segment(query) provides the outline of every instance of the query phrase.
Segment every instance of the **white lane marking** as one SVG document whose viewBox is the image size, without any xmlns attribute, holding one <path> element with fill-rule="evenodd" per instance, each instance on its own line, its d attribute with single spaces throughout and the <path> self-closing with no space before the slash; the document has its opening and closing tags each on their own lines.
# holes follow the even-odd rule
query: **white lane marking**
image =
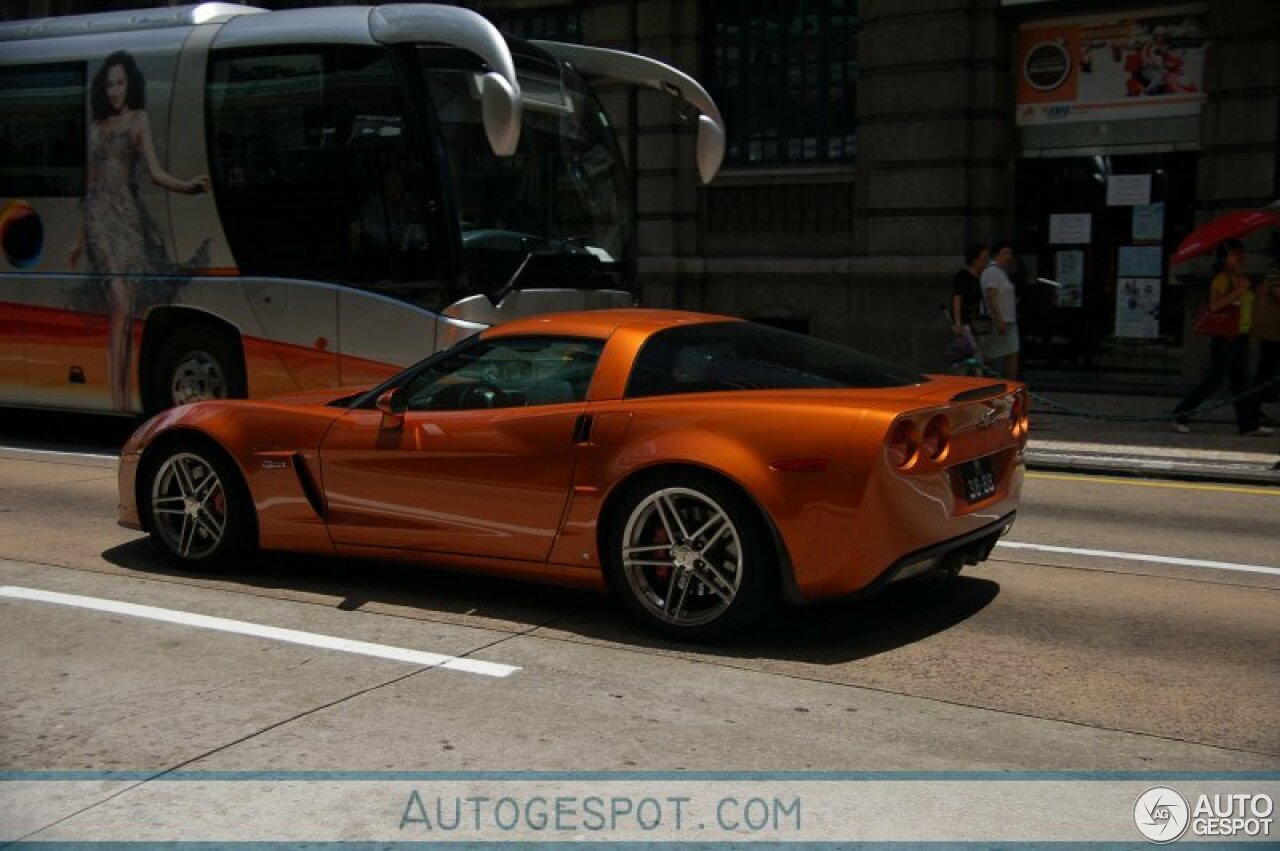
<svg viewBox="0 0 1280 851">
<path fill-rule="evenodd" d="M 274 640 L 283 642 L 364 655 L 428 667 L 437 667 L 494 677 L 505 677 L 519 671 L 520 667 L 426 652 L 240 621 L 112 600 L 53 592 L 16 586 L 0 586 L 0 597 L 42 602 L 81 608 Z"/>
<path fill-rule="evenodd" d="M 77 452 L 57 450 L 43 450 L 14 447 L 0 446 L 0 453 L 25 455 L 55 459 L 73 458 L 118 461 L 118 455 Z"/>
<path fill-rule="evenodd" d="M 1155 555 L 1076 548 L 1009 541 L 999 541 L 996 546 L 1017 549 L 1021 549 L 1122 560 L 1156 563 L 1276 575 L 1280 575 L 1280 568 L 1275 567 Z"/>
</svg>

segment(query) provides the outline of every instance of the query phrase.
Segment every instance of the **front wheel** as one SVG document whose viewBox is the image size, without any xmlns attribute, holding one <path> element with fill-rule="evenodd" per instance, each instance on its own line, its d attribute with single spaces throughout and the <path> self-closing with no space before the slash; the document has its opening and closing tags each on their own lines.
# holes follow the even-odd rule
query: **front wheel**
<svg viewBox="0 0 1280 851">
<path fill-rule="evenodd" d="M 657 477 L 634 489 L 621 501 L 611 523 L 606 563 L 611 585 L 627 607 L 653 630 L 682 641 L 722 638 L 760 619 L 777 598 L 777 555 L 772 542 L 751 502 L 732 486 L 710 477 L 675 474 Z"/>
<path fill-rule="evenodd" d="M 199 569 L 223 568 L 250 549 L 252 541 L 252 511 L 247 493 L 234 466 L 228 460 L 204 446 L 176 445 L 150 466 L 151 473 L 145 490 L 152 538 L 161 548 L 187 566 Z"/>
</svg>

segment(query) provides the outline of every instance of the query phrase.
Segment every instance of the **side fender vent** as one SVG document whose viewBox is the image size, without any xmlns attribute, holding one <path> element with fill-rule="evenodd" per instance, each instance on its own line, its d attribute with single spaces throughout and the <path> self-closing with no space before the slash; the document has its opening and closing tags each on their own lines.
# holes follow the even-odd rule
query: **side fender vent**
<svg viewBox="0 0 1280 851">
<path fill-rule="evenodd" d="M 318 487 L 310 471 L 306 461 L 301 453 L 294 453 L 292 457 L 293 466 L 299 481 L 302 490 L 308 502 L 319 518 L 323 520 L 327 519 L 327 510 Z"/>
</svg>

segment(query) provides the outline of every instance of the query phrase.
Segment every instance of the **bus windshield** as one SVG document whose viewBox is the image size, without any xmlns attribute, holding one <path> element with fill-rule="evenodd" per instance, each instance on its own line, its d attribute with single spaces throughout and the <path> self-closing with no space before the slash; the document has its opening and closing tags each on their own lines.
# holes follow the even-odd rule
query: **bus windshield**
<svg viewBox="0 0 1280 851">
<path fill-rule="evenodd" d="M 482 127 L 479 75 L 472 69 L 444 69 L 424 61 L 424 73 L 451 170 L 470 282 L 476 290 L 543 287 L 629 288 L 629 262 L 633 233 L 625 165 L 604 108 L 579 76 L 550 62 L 516 65 L 523 98 L 522 130 L 518 150 L 508 158 L 493 154 Z"/>
</svg>

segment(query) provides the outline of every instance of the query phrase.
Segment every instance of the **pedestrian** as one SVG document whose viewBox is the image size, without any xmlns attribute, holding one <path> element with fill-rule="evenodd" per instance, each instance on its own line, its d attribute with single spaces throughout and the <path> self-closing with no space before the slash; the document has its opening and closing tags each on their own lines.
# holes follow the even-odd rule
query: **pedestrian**
<svg viewBox="0 0 1280 851">
<path fill-rule="evenodd" d="M 978 337 L 990 332 L 990 323 L 983 306 L 983 300 L 980 283 L 980 276 L 989 259 L 989 251 L 983 243 L 973 243 L 964 252 L 964 266 L 957 270 L 952 283 L 952 295 L 950 315 L 952 320 L 952 331 L 956 338 L 962 338 L 972 347 L 974 355 L 980 355 L 981 347 Z"/>
<path fill-rule="evenodd" d="M 1259 342 L 1259 358 L 1253 388 L 1260 388 L 1256 403 L 1260 405 L 1280 399 L 1280 312 L 1280 254 L 1276 254 L 1268 269 L 1263 282 L 1256 292 L 1251 336 Z"/>
<path fill-rule="evenodd" d="M 988 361 L 994 364 L 1002 377 L 1013 379 L 1017 377 L 1018 370 L 1019 338 L 1016 311 L 1017 307 L 1016 292 L 1008 274 L 1015 261 L 1012 243 L 1007 240 L 999 240 L 991 248 L 991 259 L 982 273 L 980 280 L 985 306 L 993 324 L 992 334 L 983 340 L 983 354 Z"/>
<path fill-rule="evenodd" d="M 1213 336 L 1210 341 L 1210 361 L 1204 377 L 1174 408 L 1174 430 L 1181 434 L 1190 433 L 1189 414 L 1202 403 L 1227 379 L 1232 396 L 1237 397 L 1234 404 L 1239 434 L 1251 436 L 1267 436 L 1273 433 L 1272 429 L 1259 425 L 1261 401 L 1256 397 L 1240 398 L 1248 388 L 1249 335 L 1252 324 L 1254 296 L 1249 278 L 1243 271 L 1245 254 L 1243 244 L 1232 238 L 1219 244 L 1215 252 L 1214 275 L 1210 285 L 1208 310 L 1215 313 L 1225 311 L 1234 306 L 1239 310 L 1238 332 L 1230 336 Z"/>
</svg>

